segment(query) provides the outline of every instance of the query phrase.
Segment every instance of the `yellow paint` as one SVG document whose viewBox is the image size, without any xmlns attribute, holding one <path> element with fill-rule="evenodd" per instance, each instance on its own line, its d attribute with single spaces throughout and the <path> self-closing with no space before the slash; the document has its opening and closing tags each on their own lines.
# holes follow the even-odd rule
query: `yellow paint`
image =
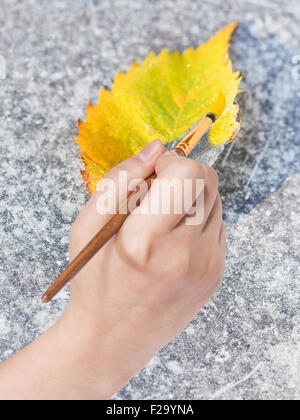
<svg viewBox="0 0 300 420">
<path fill-rule="evenodd" d="M 219 95 L 218 95 L 217 99 L 209 111 L 209 113 L 213 113 L 217 119 L 220 117 L 226 106 L 226 100 L 224 94 L 220 91 Z"/>
</svg>

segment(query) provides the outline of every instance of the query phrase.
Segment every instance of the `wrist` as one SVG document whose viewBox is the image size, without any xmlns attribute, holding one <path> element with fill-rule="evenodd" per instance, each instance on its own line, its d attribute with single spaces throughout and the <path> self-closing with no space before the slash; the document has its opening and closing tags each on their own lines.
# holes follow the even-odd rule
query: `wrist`
<svg viewBox="0 0 300 420">
<path fill-rule="evenodd" d="M 63 346 L 65 355 L 76 369 L 76 375 L 80 378 L 80 382 L 85 383 L 85 393 L 90 395 L 90 399 L 108 399 L 131 379 L 143 366 L 138 366 L 132 354 L 135 351 L 129 346 L 127 332 L 112 326 L 102 316 L 102 321 L 90 319 L 88 315 L 79 314 L 77 310 L 69 307 L 64 315 L 55 326 L 56 334 Z"/>
<path fill-rule="evenodd" d="M 83 324 L 70 322 L 68 316 L 64 315 L 54 326 L 12 358 L 2 365 L 0 371 L 0 398 L 7 399 L 66 400 L 86 400 L 109 399 L 123 384 L 110 355 L 106 336 L 102 335 L 95 338 L 95 332 L 87 325 L 83 329 Z"/>
</svg>

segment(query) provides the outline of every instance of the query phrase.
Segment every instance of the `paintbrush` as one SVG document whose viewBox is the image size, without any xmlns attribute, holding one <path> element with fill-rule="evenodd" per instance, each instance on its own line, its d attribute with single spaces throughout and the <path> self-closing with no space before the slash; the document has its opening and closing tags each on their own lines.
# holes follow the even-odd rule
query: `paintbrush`
<svg viewBox="0 0 300 420">
<path fill-rule="evenodd" d="M 136 202 L 138 207 L 141 200 L 141 196 L 139 186 L 137 190 L 129 194 L 127 200 L 119 210 L 110 220 L 95 236 L 71 263 L 61 275 L 42 296 L 42 301 L 46 303 L 50 302 L 57 293 L 70 281 L 74 278 L 95 255 L 120 229 L 130 213 L 129 208 L 129 202 Z M 223 111 L 226 103 L 224 95 L 221 91 L 218 97 L 210 110 L 206 115 L 179 143 L 173 150 L 180 156 L 184 157 L 188 156 L 204 135 L 211 127 L 215 121 L 219 118 Z M 157 177 L 155 173 L 145 180 L 149 191 L 152 181 Z M 134 201 L 135 195 L 139 200 Z M 146 196 L 147 191 L 144 192 Z M 130 210 L 133 211 L 132 207 Z"/>
</svg>

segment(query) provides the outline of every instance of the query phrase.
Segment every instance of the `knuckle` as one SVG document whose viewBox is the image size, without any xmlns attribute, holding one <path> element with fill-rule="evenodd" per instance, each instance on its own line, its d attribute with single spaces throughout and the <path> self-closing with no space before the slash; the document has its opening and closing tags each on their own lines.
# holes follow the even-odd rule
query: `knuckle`
<svg viewBox="0 0 300 420">
<path fill-rule="evenodd" d="M 117 236 L 118 245 L 118 249 L 121 249 L 121 254 L 125 259 L 128 264 L 138 269 L 145 270 L 150 261 L 154 245 L 153 238 L 149 235 L 143 234 L 143 238 L 142 245 L 139 239 L 141 237 L 137 234 L 128 234 L 130 230 L 125 229 L 121 230 Z"/>
</svg>

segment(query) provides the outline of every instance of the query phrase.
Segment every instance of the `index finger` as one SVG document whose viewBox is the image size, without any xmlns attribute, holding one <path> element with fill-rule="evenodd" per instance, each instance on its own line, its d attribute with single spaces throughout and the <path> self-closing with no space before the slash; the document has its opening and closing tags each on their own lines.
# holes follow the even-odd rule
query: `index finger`
<svg viewBox="0 0 300 420">
<path fill-rule="evenodd" d="M 203 187 L 203 180 L 205 180 L 207 175 L 207 170 L 205 166 L 189 159 L 180 157 L 170 152 L 166 152 L 157 160 L 156 167 L 157 178 L 152 183 L 151 189 L 146 195 L 141 204 L 127 219 L 123 227 L 130 232 L 134 231 L 139 232 L 144 231 L 153 234 L 161 234 L 170 231 L 176 227 L 185 216 L 192 206 L 201 192 L 201 188 L 197 188 L 197 181 L 202 180 L 201 186 Z"/>
</svg>

